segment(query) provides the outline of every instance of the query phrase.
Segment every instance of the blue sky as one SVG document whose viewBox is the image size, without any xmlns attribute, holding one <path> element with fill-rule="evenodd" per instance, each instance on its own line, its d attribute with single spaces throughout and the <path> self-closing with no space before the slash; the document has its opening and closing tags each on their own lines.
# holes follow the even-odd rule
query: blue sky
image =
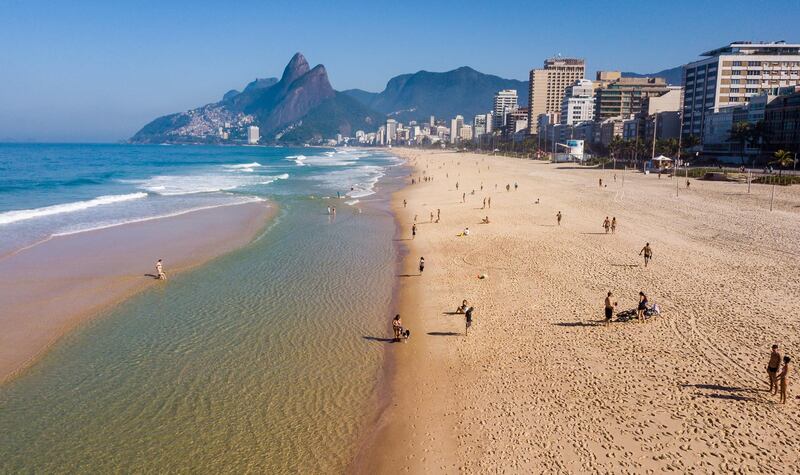
<svg viewBox="0 0 800 475">
<path fill-rule="evenodd" d="M 588 70 L 607 69 L 652 72 L 686 63 L 701 52 L 737 40 L 783 40 L 800 43 L 800 4 L 799 0 L 762 2 L 730 0 L 722 1 L 642 1 L 586 2 L 572 1 L 520 2 L 407 0 L 387 2 L 354 0 L 241 2 L 171 1 L 77 1 L 0 0 L 0 140 L 81 141 L 113 141 L 127 138 L 153 117 L 217 101 L 226 90 L 239 88 L 256 77 L 278 76 L 293 53 L 301 50 L 312 65 L 324 63 L 335 89 L 360 88 L 378 92 L 393 75 L 421 70 L 444 71 L 464 65 L 499 76 L 522 79 L 546 57 L 559 53 L 587 58 Z"/>
</svg>

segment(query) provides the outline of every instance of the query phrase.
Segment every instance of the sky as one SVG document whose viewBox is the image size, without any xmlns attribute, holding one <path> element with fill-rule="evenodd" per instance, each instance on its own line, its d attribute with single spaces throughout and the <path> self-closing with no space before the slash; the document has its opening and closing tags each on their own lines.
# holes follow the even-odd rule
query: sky
<svg viewBox="0 0 800 475">
<path fill-rule="evenodd" d="M 79 1 L 0 0 L 0 141 L 111 142 L 126 139 L 155 117 L 217 101 L 228 89 L 240 89 L 253 78 L 279 76 L 293 53 L 301 51 L 312 65 L 324 63 L 334 89 L 359 88 L 379 92 L 392 76 L 421 70 L 444 71 L 467 65 L 485 73 L 525 80 L 530 69 L 540 67 L 544 58 L 557 54 L 586 58 L 588 71 L 608 69 L 647 73 L 685 64 L 702 52 L 738 40 L 800 42 L 800 0 L 772 1 L 706 0 L 655 2 L 645 0 L 520 2 L 409 0 L 386 2 L 378 0 L 274 1 Z"/>
</svg>

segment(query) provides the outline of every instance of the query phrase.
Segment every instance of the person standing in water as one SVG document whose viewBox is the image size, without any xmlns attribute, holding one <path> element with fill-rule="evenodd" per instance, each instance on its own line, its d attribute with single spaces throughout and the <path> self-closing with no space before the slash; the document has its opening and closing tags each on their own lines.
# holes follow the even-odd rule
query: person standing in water
<svg viewBox="0 0 800 475">
<path fill-rule="evenodd" d="M 557 220 L 557 224 L 559 227 L 562 219 L 562 214 L 559 210 L 556 216 Z"/>
<path fill-rule="evenodd" d="M 777 393 L 778 389 L 778 382 L 777 378 L 779 367 L 780 369 L 781 356 L 778 349 L 778 344 L 772 345 L 772 349 L 767 367 L 768 376 L 770 384 L 770 392 L 773 396 Z"/>
<path fill-rule="evenodd" d="M 783 356 L 783 368 L 781 372 L 777 378 L 779 383 L 780 389 L 780 403 L 785 405 L 787 396 L 788 375 L 790 368 L 790 364 L 791 360 L 789 356 Z"/>
<path fill-rule="evenodd" d="M 608 234 L 610 230 L 611 224 L 608 215 L 603 222 L 602 226 L 605 230 L 605 233 Z"/>
<path fill-rule="evenodd" d="M 649 244 L 649 242 L 647 242 L 645 246 L 641 249 L 639 256 L 644 255 L 644 262 L 646 268 L 653 255 L 652 250 Z"/>
<path fill-rule="evenodd" d="M 613 234 L 615 234 L 616 225 L 617 221 L 616 222 L 616 217 L 613 217 L 610 226 L 612 235 Z"/>
<path fill-rule="evenodd" d="M 424 257 L 421 257 L 419 263 L 419 271 L 420 275 L 423 273 L 425 265 L 425 262 Z"/>
<path fill-rule="evenodd" d="M 164 280 L 168 279 L 163 269 L 162 259 L 158 259 L 158 260 L 155 267 L 156 269 L 156 273 L 157 277 L 156 278 L 160 280 Z"/>
</svg>

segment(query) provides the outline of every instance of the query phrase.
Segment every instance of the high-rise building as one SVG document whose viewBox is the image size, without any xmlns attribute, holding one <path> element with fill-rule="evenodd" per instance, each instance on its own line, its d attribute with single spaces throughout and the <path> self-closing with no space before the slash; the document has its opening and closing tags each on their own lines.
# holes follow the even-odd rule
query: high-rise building
<svg viewBox="0 0 800 475">
<path fill-rule="evenodd" d="M 397 130 L 398 125 L 396 120 L 392 119 L 387 119 L 386 124 L 386 134 L 385 136 L 387 145 L 390 145 L 395 142 L 396 138 Z"/>
<path fill-rule="evenodd" d="M 529 82 L 529 133 L 537 133 L 539 115 L 560 111 L 566 88 L 572 85 L 578 80 L 585 78 L 585 63 L 584 59 L 555 57 L 545 60 L 543 69 L 534 69 L 530 71 Z"/>
<path fill-rule="evenodd" d="M 659 96 L 667 92 L 670 88 L 663 78 L 651 77 L 638 78 L 620 77 L 609 80 L 608 75 L 613 72 L 601 71 L 597 73 L 598 82 L 603 83 L 595 90 L 595 117 L 598 121 L 614 117 L 628 118 L 632 114 L 638 114 L 642 109 L 642 105 L 648 97 Z"/>
<path fill-rule="evenodd" d="M 571 86 L 566 89 L 562 103 L 560 119 L 561 124 L 566 125 L 573 125 L 585 122 L 592 121 L 594 116 L 594 87 L 592 81 L 585 79 L 579 79 Z"/>
<path fill-rule="evenodd" d="M 252 145 L 258 143 L 260 138 L 259 131 L 259 127 L 255 126 L 249 126 L 247 129 L 247 143 Z"/>
<path fill-rule="evenodd" d="M 736 42 L 701 54 L 702 59 L 684 65 L 683 85 L 685 93 L 684 97 L 682 134 L 686 136 L 693 135 L 697 137 L 703 137 L 704 120 L 707 114 L 718 112 L 723 107 L 748 103 L 751 97 L 774 88 L 800 84 L 800 44 L 790 44 L 780 41 L 768 43 Z"/>
<path fill-rule="evenodd" d="M 435 125 L 435 116 L 433 115 L 430 116 L 430 121 L 429 123 L 430 127 L 434 127 Z"/>
<path fill-rule="evenodd" d="M 494 116 L 493 128 L 500 128 L 506 125 L 505 120 L 506 114 L 514 110 L 518 109 L 518 96 L 516 90 L 501 90 L 494 96 L 494 106 L 493 110 Z"/>
<path fill-rule="evenodd" d="M 464 124 L 464 121 L 462 115 L 458 115 L 453 119 L 451 119 L 450 134 L 450 143 L 456 143 L 459 137 L 459 135 Z"/>
</svg>

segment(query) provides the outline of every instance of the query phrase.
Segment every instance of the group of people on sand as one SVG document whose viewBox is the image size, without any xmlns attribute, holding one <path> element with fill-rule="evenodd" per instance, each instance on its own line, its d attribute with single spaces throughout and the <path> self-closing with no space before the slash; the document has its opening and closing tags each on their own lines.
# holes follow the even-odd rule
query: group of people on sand
<svg viewBox="0 0 800 475">
<path fill-rule="evenodd" d="M 653 314 L 658 315 L 660 311 L 658 304 L 654 304 L 651 308 L 646 294 L 641 290 L 638 297 L 639 299 L 636 310 L 637 319 L 639 322 L 643 322 L 648 314 Z M 604 301 L 604 324 L 607 325 L 612 321 L 614 312 L 618 305 L 618 301 L 613 301 L 613 295 L 612 291 L 608 291 L 607 295 Z"/>
<path fill-rule="evenodd" d="M 767 366 L 767 370 L 770 386 L 770 394 L 776 395 L 780 392 L 779 400 L 781 404 L 786 404 L 788 377 L 791 366 L 791 358 L 787 355 L 781 356 L 778 345 L 774 344 L 772 348 Z M 783 364 L 781 367 L 781 361 Z"/>
<path fill-rule="evenodd" d="M 472 326 L 473 319 L 473 315 L 474 307 L 470 306 L 465 298 L 459 307 L 457 307 L 456 312 L 458 314 L 465 314 L 465 337 L 468 333 L 468 329 Z"/>
<path fill-rule="evenodd" d="M 616 229 L 617 223 L 616 217 L 613 217 L 610 221 L 608 216 L 606 216 L 604 221 L 603 222 L 602 226 L 605 230 L 606 235 L 607 234 L 609 233 L 614 234 Z"/>
</svg>

